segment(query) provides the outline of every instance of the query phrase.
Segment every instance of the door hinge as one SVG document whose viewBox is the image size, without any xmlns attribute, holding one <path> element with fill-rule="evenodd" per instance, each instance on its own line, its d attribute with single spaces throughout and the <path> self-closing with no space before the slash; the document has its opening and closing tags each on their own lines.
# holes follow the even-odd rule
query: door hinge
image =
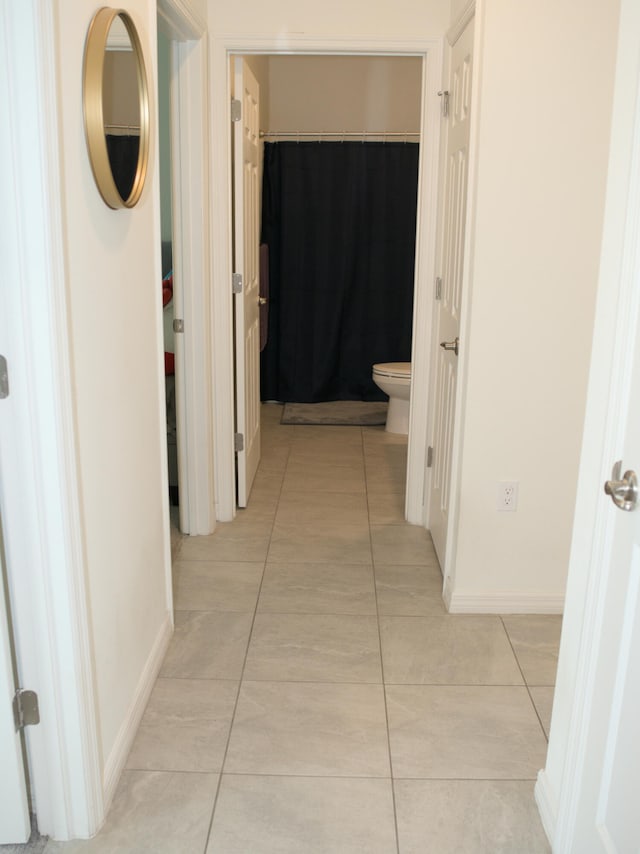
<svg viewBox="0 0 640 854">
<path fill-rule="evenodd" d="M 16 732 L 27 726 L 40 724 L 40 719 L 38 699 L 36 692 L 30 690 L 18 689 L 15 694 L 13 700 L 13 709 L 14 721 Z"/>
<path fill-rule="evenodd" d="M 435 280 L 435 300 L 441 300 L 442 296 L 442 278 L 438 277 Z"/>
<path fill-rule="evenodd" d="M 184 319 L 173 319 L 173 325 L 172 325 L 174 333 L 184 333 Z"/>
<path fill-rule="evenodd" d="M 442 90 L 437 93 L 441 98 L 441 114 L 443 118 L 447 118 L 449 114 L 449 96 L 450 94 L 448 90 Z"/>
<path fill-rule="evenodd" d="M 231 121 L 234 122 L 240 121 L 242 116 L 242 105 L 240 100 L 236 99 L 231 99 Z"/>
<path fill-rule="evenodd" d="M 0 354 L 0 399 L 6 399 L 9 395 L 9 389 L 8 368 L 6 358 Z"/>
<path fill-rule="evenodd" d="M 429 446 L 427 450 L 427 468 L 428 468 L 432 467 L 433 459 L 433 447 Z"/>
<path fill-rule="evenodd" d="M 232 294 L 241 294 L 243 287 L 243 278 L 242 274 L 238 273 L 234 273 L 232 277 Z"/>
<path fill-rule="evenodd" d="M 235 433 L 234 438 L 234 449 L 236 453 L 244 450 L 244 435 L 241 433 Z"/>
</svg>

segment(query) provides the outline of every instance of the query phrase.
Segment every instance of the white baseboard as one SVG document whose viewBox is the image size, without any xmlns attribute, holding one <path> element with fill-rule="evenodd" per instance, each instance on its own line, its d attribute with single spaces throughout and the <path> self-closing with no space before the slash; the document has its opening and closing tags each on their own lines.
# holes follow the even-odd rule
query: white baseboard
<svg viewBox="0 0 640 854">
<path fill-rule="evenodd" d="M 445 585 L 444 597 L 449 613 L 471 614 L 562 614 L 564 607 L 564 596 L 558 595 L 542 595 L 538 593 L 520 593 L 510 592 L 486 594 L 482 593 L 464 594 L 453 592 Z"/>
<path fill-rule="evenodd" d="M 541 818 L 542 824 L 550 844 L 552 846 L 557 822 L 557 798 L 553 789 L 550 784 L 549 779 L 544 769 L 539 771 L 534 791 L 535 799 Z"/>
<path fill-rule="evenodd" d="M 173 623 L 171 614 L 167 613 L 159 631 L 142 673 L 138 686 L 126 716 L 121 726 L 110 754 L 105 764 L 103 776 L 104 798 L 104 807 L 105 817 L 112 801 L 134 739 L 164 658 L 173 632 Z"/>
</svg>

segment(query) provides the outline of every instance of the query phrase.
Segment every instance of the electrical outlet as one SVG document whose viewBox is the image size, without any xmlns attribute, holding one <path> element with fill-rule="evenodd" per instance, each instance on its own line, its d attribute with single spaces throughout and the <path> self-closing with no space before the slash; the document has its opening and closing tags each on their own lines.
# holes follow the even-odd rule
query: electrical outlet
<svg viewBox="0 0 640 854">
<path fill-rule="evenodd" d="M 518 482 L 510 482 L 504 481 L 497 484 L 497 497 L 496 510 L 501 511 L 513 512 L 517 510 L 518 492 Z"/>
</svg>

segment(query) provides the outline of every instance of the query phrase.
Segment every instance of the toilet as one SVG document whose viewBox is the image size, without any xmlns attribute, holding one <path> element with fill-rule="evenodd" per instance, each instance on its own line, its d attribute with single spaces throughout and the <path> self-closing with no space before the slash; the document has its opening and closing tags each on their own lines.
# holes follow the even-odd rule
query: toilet
<svg viewBox="0 0 640 854">
<path fill-rule="evenodd" d="M 389 402 L 385 429 L 389 432 L 407 435 L 409 426 L 409 406 L 411 375 L 411 362 L 392 362 L 373 364 L 372 378 L 376 385 L 389 396 Z"/>
</svg>

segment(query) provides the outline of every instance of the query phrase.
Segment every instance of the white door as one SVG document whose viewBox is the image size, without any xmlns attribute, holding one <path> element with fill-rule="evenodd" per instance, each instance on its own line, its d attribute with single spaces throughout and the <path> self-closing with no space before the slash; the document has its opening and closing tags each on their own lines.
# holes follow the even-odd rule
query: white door
<svg viewBox="0 0 640 854">
<path fill-rule="evenodd" d="M 259 229 L 260 225 L 259 148 L 259 85 L 242 58 L 235 58 L 234 93 L 235 100 L 240 102 L 241 116 L 234 123 L 234 190 L 235 274 L 242 277 L 242 291 L 234 296 L 235 319 L 236 423 L 236 433 L 240 434 L 237 456 L 237 502 L 239 507 L 246 507 L 260 457 L 259 288 Z"/>
<path fill-rule="evenodd" d="M 589 716 L 589 734 L 585 750 L 587 760 L 582 779 L 575 833 L 570 850 L 576 854 L 637 854 L 640 850 L 640 812 L 638 808 L 640 783 L 640 505 L 628 512 L 612 504 L 608 509 L 613 529 L 613 542 L 608 564 L 602 631 L 599 640 L 599 660 Z M 627 404 L 625 440 L 622 447 L 623 464 L 620 478 L 628 468 L 640 474 L 640 322 L 635 318 L 635 352 L 628 353 L 632 367 L 631 380 L 626 390 Z M 636 235 L 636 255 L 635 288 L 640 274 L 640 241 Z M 624 417 L 625 401 L 620 414 Z"/>
<path fill-rule="evenodd" d="M 468 156 L 470 127 L 472 56 L 474 23 L 472 19 L 452 47 L 449 92 L 443 229 L 441 263 L 441 287 L 436 312 L 436 342 L 447 344 L 448 350 L 438 345 L 435 366 L 435 417 L 433 438 L 430 444 L 433 448 L 430 505 L 428 524 L 440 563 L 444 567 L 450 494 L 450 482 L 459 335 L 467 193 Z"/>
<path fill-rule="evenodd" d="M 26 786 L 26 779 L 20 734 L 16 732 L 14 724 L 12 702 L 16 690 L 6 596 L 4 557 L 1 523 L 0 526 L 0 722 L 0 844 L 21 843 L 26 842 L 30 835 L 30 822 Z"/>
<path fill-rule="evenodd" d="M 554 850 L 568 854 L 637 854 L 640 850 L 640 578 L 640 502 L 624 504 L 627 493 L 625 470 L 640 472 L 640 152 L 640 7 L 636 0 L 622 0 L 608 186 L 590 388 L 583 451 L 582 489 L 597 490 L 594 521 L 579 502 L 575 525 L 592 524 L 588 601 L 580 637 L 581 658 L 576 669 L 576 694 L 569 753 L 564 763 L 563 793 Z M 608 483 L 609 490 L 620 483 L 618 502 L 606 497 L 593 475 L 590 457 L 599 444 L 607 470 L 620 458 L 621 468 Z M 561 660 L 565 672 L 572 653 L 562 637 Z M 561 713 L 566 686 L 558 682 L 556 702 Z M 567 621 L 573 617 L 568 601 Z M 550 742 L 554 741 L 553 722 Z"/>
</svg>

